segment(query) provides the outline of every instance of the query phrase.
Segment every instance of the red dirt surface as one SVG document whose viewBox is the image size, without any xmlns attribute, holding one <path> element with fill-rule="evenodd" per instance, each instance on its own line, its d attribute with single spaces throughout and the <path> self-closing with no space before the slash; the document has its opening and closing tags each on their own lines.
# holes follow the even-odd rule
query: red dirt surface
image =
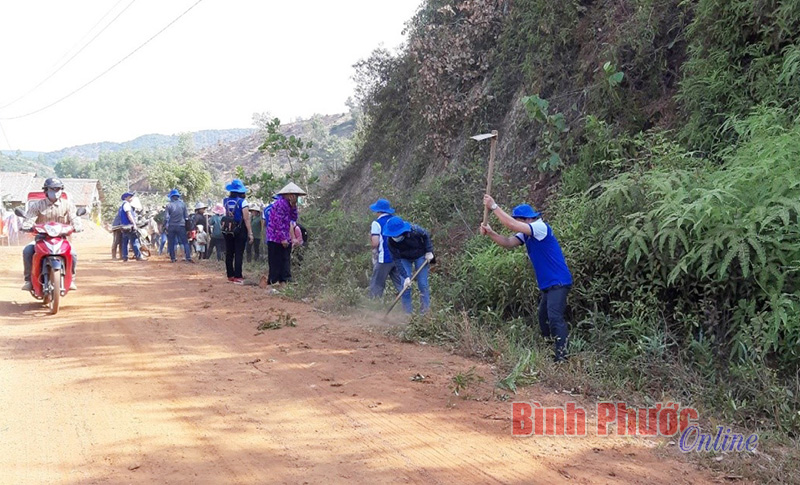
<svg viewBox="0 0 800 485">
<path fill-rule="evenodd" d="M 212 262 L 172 264 L 158 256 L 144 263 L 111 261 L 108 235 L 98 231 L 79 235 L 75 245 L 80 256 L 77 291 L 67 295 L 57 316 L 48 316 L 44 307 L 21 290 L 21 247 L 0 247 L 0 482 L 9 484 L 166 483 L 367 483 L 710 483 L 710 474 L 677 459 L 655 441 L 630 438 L 511 438 L 511 403 L 492 398 L 493 373 L 489 365 L 450 354 L 444 349 L 400 342 L 385 335 L 370 316 L 339 318 L 323 315 L 307 304 L 285 301 L 255 286 L 231 286 Z M 473 367 L 487 382 L 468 391 L 481 400 L 456 398 L 450 388 L 452 377 Z M 258 332 L 256 326 L 283 311 L 296 318 L 297 326 Z M 516 400 L 563 403 L 570 397 L 528 388 Z M 426 378 L 421 382 L 411 380 L 417 373 Z"/>
</svg>

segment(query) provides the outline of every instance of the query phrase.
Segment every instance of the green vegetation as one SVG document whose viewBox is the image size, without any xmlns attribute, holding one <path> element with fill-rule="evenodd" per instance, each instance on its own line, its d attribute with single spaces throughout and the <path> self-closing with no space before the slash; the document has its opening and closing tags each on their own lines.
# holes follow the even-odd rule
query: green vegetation
<svg viewBox="0 0 800 485">
<path fill-rule="evenodd" d="M 497 362 L 507 371 L 499 384 L 508 390 L 533 382 L 556 385 L 598 398 L 637 400 L 644 404 L 667 399 L 695 405 L 707 419 L 766 433 L 771 444 L 789 443 L 800 435 L 800 233 L 800 81 L 800 4 L 794 2 L 639 0 L 586 2 L 427 0 L 408 25 L 409 43 L 399 54 L 378 50 L 356 66 L 357 94 L 363 112 L 353 161 L 324 198 L 331 207 L 302 216 L 318 237 L 309 249 L 293 290 L 298 296 L 314 295 L 332 309 L 362 304 L 370 268 L 366 234 L 370 215 L 365 207 L 378 196 L 389 197 L 400 215 L 431 230 L 440 264 L 431 275 L 435 308 L 425 318 L 414 317 L 401 336 L 407 340 L 437 343 Z M 543 209 L 561 242 L 576 281 L 570 297 L 571 359 L 569 366 L 554 367 L 534 325 L 538 293 L 528 261 L 523 251 L 504 251 L 475 234 L 480 218 L 487 146 L 466 141 L 468 136 L 493 129 L 501 131 L 494 187 L 497 201 L 507 207 L 525 201 Z M 754 466 L 745 471 L 751 478 L 781 480 L 800 472 L 791 456 L 780 451 L 782 468 Z"/>
</svg>

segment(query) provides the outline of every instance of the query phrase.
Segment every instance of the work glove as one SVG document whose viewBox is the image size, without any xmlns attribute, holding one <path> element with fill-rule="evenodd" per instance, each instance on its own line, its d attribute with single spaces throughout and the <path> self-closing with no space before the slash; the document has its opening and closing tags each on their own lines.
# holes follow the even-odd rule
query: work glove
<svg viewBox="0 0 800 485">
<path fill-rule="evenodd" d="M 410 277 L 406 277 L 403 282 L 403 290 L 404 290 L 408 289 L 411 285 L 411 281 Z"/>
<path fill-rule="evenodd" d="M 430 261 L 434 259 L 434 254 L 431 252 L 426 252 L 424 256 L 426 261 L 430 262 Z"/>
</svg>

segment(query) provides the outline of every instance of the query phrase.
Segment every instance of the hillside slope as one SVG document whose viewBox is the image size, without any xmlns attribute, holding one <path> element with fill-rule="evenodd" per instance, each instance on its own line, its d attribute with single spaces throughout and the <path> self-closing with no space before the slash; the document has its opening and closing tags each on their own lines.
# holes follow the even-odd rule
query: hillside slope
<svg viewBox="0 0 800 485">
<path fill-rule="evenodd" d="M 273 158 L 269 154 L 258 150 L 264 141 L 264 135 L 257 130 L 250 135 L 225 143 L 218 143 L 201 150 L 199 157 L 220 179 L 227 179 L 232 176 L 237 166 L 241 166 L 247 175 L 263 170 L 269 170 L 278 175 L 288 171 L 286 159 L 282 157 Z M 334 115 L 319 115 L 309 120 L 301 120 L 281 125 L 281 131 L 284 135 L 300 137 L 307 140 L 311 134 L 313 121 L 319 121 L 323 130 L 331 135 L 343 138 L 351 138 L 354 131 L 354 124 L 352 118 L 349 114 L 336 114 Z"/>
</svg>

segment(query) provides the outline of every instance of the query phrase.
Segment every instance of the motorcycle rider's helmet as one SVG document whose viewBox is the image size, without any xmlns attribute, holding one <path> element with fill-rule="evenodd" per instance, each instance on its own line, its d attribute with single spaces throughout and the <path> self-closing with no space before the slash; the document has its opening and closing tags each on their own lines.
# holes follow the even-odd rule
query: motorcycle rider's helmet
<svg viewBox="0 0 800 485">
<path fill-rule="evenodd" d="M 60 179 L 56 178 L 47 178 L 44 183 L 42 188 L 46 195 L 47 199 L 54 203 L 58 200 L 61 195 L 61 190 L 63 192 L 64 186 Z"/>
<path fill-rule="evenodd" d="M 60 189 L 63 190 L 64 186 L 63 182 L 58 178 L 47 178 L 44 183 L 42 189 L 44 190 L 51 189 L 56 190 Z"/>
</svg>

